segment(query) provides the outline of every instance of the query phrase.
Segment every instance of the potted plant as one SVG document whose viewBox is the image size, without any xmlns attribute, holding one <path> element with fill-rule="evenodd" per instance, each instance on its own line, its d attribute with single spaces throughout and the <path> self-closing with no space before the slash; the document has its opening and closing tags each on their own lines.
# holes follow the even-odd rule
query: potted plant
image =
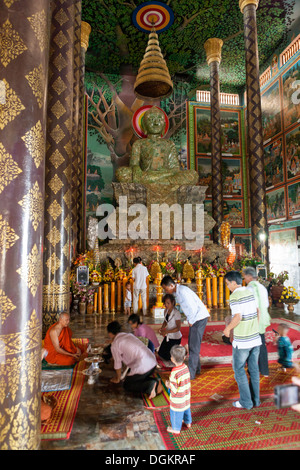
<svg viewBox="0 0 300 470">
<path fill-rule="evenodd" d="M 99 268 L 95 268 L 95 269 L 91 271 L 89 278 L 92 285 L 96 286 L 100 285 L 99 284 L 102 280 L 102 276 L 100 270 L 99 272 Z"/>
<path fill-rule="evenodd" d="M 86 313 L 86 309 L 87 291 L 87 286 L 79 286 L 79 312 L 82 316 L 83 315 Z"/>
<path fill-rule="evenodd" d="M 284 282 L 289 279 L 288 272 L 286 271 L 282 271 L 281 273 L 277 274 L 270 272 L 267 279 L 270 283 L 270 289 L 271 295 L 273 302 L 276 306 L 282 307 L 282 303 L 280 299 L 284 288 Z"/>
<path fill-rule="evenodd" d="M 86 306 L 87 314 L 92 314 L 93 312 L 93 305 L 94 295 L 95 289 L 88 289 L 86 293 L 87 307 Z"/>
<path fill-rule="evenodd" d="M 284 287 L 281 296 L 280 300 L 285 304 L 287 305 L 288 309 L 290 312 L 294 311 L 294 305 L 296 305 L 299 301 L 300 297 L 292 286 L 287 286 L 289 287 Z"/>
</svg>

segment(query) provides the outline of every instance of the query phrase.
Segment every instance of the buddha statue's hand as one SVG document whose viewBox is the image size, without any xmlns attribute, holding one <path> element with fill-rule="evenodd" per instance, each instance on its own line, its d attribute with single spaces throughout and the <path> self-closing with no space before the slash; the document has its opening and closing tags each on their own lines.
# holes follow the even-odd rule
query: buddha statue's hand
<svg viewBox="0 0 300 470">
<path fill-rule="evenodd" d="M 143 172 L 139 166 L 133 166 L 132 169 L 132 180 L 134 183 L 138 183 L 141 182 L 141 179 L 143 175 Z"/>
</svg>

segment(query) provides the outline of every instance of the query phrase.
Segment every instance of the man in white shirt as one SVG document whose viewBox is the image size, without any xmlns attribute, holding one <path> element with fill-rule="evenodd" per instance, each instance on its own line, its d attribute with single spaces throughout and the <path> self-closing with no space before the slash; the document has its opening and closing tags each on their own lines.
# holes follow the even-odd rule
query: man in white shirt
<svg viewBox="0 0 300 470">
<path fill-rule="evenodd" d="M 165 292 L 175 295 L 177 303 L 179 304 L 188 321 L 190 327 L 189 332 L 188 344 L 189 350 L 189 357 L 188 364 L 191 380 L 195 379 L 196 374 L 200 374 L 201 369 L 200 356 L 200 349 L 203 335 L 209 315 L 209 313 L 206 307 L 195 292 L 192 291 L 189 287 L 174 283 L 173 279 L 169 276 L 165 276 L 162 280 L 161 284 Z"/>
<path fill-rule="evenodd" d="M 268 291 L 257 279 L 257 275 L 255 267 L 247 267 L 243 269 L 243 277 L 246 283 L 248 288 L 252 291 L 256 300 L 258 306 L 259 318 L 259 332 L 261 339 L 262 343 L 260 349 L 259 357 L 258 361 L 260 373 L 264 376 L 269 376 L 268 355 L 265 340 L 265 333 L 266 329 L 271 323 L 271 319 L 268 311 L 269 305 Z"/>
<path fill-rule="evenodd" d="M 139 296 L 141 293 L 143 317 L 147 314 L 147 284 L 146 280 L 149 275 L 147 268 L 143 265 L 140 257 L 138 257 L 133 259 L 134 266 L 135 266 L 132 272 L 132 278 L 134 279 L 133 292 L 133 313 L 138 313 L 138 306 Z"/>
</svg>

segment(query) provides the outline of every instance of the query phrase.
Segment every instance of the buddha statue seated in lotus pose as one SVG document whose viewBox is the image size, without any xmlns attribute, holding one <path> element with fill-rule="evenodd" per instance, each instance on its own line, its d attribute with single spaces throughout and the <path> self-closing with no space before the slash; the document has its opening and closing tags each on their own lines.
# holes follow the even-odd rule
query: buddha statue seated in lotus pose
<svg viewBox="0 0 300 470">
<path fill-rule="evenodd" d="M 136 183 L 145 184 L 160 183 L 176 185 L 193 185 L 197 184 L 199 178 L 198 173 L 194 170 L 181 170 L 177 152 L 174 142 L 170 140 L 162 138 L 165 128 L 165 118 L 163 112 L 154 106 L 145 112 L 143 120 L 143 130 L 148 137 L 137 141 L 133 144 L 129 167 L 119 167 L 116 173 L 116 178 L 118 182 L 125 183 Z"/>
</svg>

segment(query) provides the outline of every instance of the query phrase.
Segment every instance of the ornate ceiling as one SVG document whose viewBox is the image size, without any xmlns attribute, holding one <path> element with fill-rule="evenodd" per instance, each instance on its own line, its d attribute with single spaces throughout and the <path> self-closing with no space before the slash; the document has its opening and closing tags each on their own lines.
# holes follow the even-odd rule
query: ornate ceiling
<svg viewBox="0 0 300 470">
<path fill-rule="evenodd" d="M 159 34 L 159 42 L 172 78 L 186 81 L 198 88 L 207 88 L 209 80 L 209 69 L 204 48 L 205 41 L 213 36 L 223 39 L 222 58 L 220 69 L 221 92 L 237 92 L 242 90 L 245 84 L 245 61 L 243 27 L 243 17 L 240 11 L 238 0 L 164 0 L 160 1 L 170 7 L 174 15 L 174 20 L 171 26 Z M 100 72 L 106 74 L 118 74 L 125 70 L 136 73 L 144 54 L 148 39 L 148 34 L 139 30 L 134 24 L 132 17 L 138 6 L 145 2 L 138 0 L 82 0 L 82 19 L 90 24 L 92 29 L 86 59 L 86 70 Z M 300 0 L 260 0 L 257 12 L 258 38 L 261 72 L 267 67 L 274 52 L 279 48 L 283 49 L 290 40 L 290 29 Z"/>
</svg>

